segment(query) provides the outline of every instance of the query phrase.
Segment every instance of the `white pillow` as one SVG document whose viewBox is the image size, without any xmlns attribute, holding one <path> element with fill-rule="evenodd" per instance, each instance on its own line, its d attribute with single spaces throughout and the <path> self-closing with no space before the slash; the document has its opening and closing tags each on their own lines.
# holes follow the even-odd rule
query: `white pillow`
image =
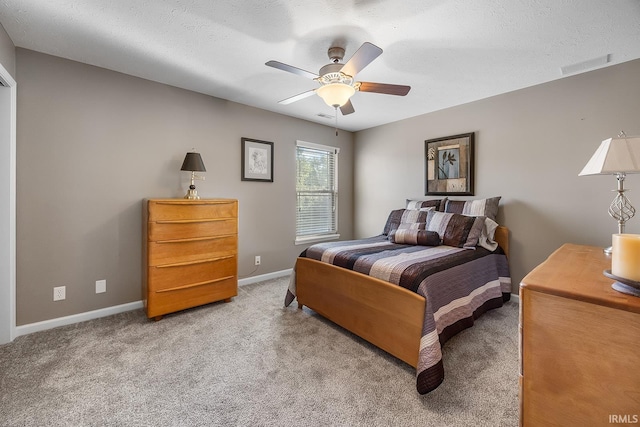
<svg viewBox="0 0 640 427">
<path fill-rule="evenodd" d="M 493 220 L 489 218 L 485 218 L 483 229 L 478 241 L 478 245 L 491 251 L 493 251 L 498 247 L 498 243 L 494 241 L 495 230 L 499 224 Z"/>
</svg>

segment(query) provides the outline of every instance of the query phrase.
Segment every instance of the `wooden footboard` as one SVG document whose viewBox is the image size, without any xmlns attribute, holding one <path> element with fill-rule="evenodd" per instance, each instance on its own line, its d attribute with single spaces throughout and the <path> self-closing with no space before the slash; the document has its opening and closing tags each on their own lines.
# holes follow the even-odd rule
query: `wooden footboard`
<svg viewBox="0 0 640 427">
<path fill-rule="evenodd" d="M 425 299 L 419 295 L 396 285 L 349 270 L 306 258 L 298 258 L 296 265 L 296 289 L 298 302 L 301 307 L 305 305 L 332 321 L 414 367 L 417 365 L 425 306 Z"/>
<path fill-rule="evenodd" d="M 402 287 L 360 273 L 307 258 L 298 258 L 296 265 L 296 291 L 299 307 L 306 306 L 330 320 L 373 344 L 412 366 L 417 367 L 425 307 L 425 298 Z M 505 227 L 499 226 L 496 230 L 494 238 L 509 257 L 509 230 Z"/>
</svg>

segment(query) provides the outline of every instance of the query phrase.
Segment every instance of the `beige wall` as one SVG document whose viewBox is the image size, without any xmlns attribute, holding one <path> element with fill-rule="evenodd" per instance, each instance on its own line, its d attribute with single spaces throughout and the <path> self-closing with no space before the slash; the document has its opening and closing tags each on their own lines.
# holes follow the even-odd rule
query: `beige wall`
<svg viewBox="0 0 640 427">
<path fill-rule="evenodd" d="M 16 60 L 15 47 L 12 41 L 6 32 L 1 23 L 0 25 L 0 64 L 13 76 L 15 81 L 15 66 Z"/>
<path fill-rule="evenodd" d="M 602 246 L 611 245 L 611 234 L 617 231 L 617 223 L 606 214 L 616 185 L 614 176 L 577 176 L 603 139 L 617 135 L 622 128 L 628 135 L 640 135 L 640 59 L 630 62 L 532 87 L 356 133 L 354 153 L 355 237 L 361 237 L 380 233 L 390 210 L 404 206 L 405 198 L 424 197 L 424 140 L 433 138 L 469 132 L 476 132 L 476 197 L 502 196 L 499 221 L 511 229 L 511 264 L 514 293 L 522 277 L 564 242 Z M 632 175 L 627 178 L 628 196 L 640 210 L 640 176 Z M 627 232 L 640 234 L 640 214 L 628 223 Z"/>
<path fill-rule="evenodd" d="M 295 143 L 297 139 L 340 147 L 340 197 L 339 230 L 344 238 L 352 237 L 352 133 L 342 131 L 337 139 L 332 128 L 292 118 L 83 64 L 17 48 L 18 104 L 17 179 L 17 325 L 34 322 L 140 300 L 141 260 L 141 200 L 148 197 L 183 197 L 188 184 L 188 173 L 179 171 L 185 153 L 194 147 L 201 153 L 207 169 L 206 180 L 196 182 L 200 196 L 238 198 L 240 207 L 239 276 L 256 275 L 292 268 L 296 257 L 305 247 L 294 245 L 295 229 Z M 241 136 L 275 142 L 274 183 L 240 181 Z M 67 285 L 66 301 L 52 302 L 53 286 Z M 107 294 L 95 294 L 95 280 L 107 279 Z M 254 272 L 253 255 L 262 255 L 262 266 Z"/>
<path fill-rule="evenodd" d="M 576 177 L 601 140 L 623 129 L 629 134 L 640 134 L 637 118 L 640 111 L 640 61 L 634 61 L 356 133 L 342 132 L 337 140 L 331 128 L 102 69 L 18 48 L 15 73 L 18 81 L 18 213 L 17 325 L 24 324 L 140 300 L 141 200 L 146 197 L 182 197 L 187 184 L 187 175 L 178 171 L 185 152 L 196 146 L 207 166 L 206 180 L 196 183 L 202 197 L 232 197 L 240 200 L 240 276 L 255 275 L 291 268 L 296 255 L 305 247 L 293 245 L 295 225 L 295 139 L 340 146 L 340 231 L 343 238 L 362 237 L 380 233 L 389 210 L 403 206 L 405 197 L 424 197 L 424 139 L 476 131 L 476 197 L 503 196 L 499 221 L 511 228 L 513 291 L 524 275 L 564 242 L 606 246 L 617 225 L 606 213 L 616 181 L 613 177 Z M 243 136 L 275 142 L 275 183 L 240 182 L 240 140 Z M 52 287 L 67 285 L 67 300 L 53 303 Z M 94 294 L 95 280 L 107 279 L 107 294 Z M 640 177 L 629 176 L 627 187 L 640 191 Z M 628 232 L 640 233 L 638 217 L 628 223 Z M 262 255 L 262 267 L 253 273 L 253 255 Z M 640 199 L 633 190 L 628 195 L 640 209 Z M 7 55 L 0 47 L 0 62 Z"/>
</svg>

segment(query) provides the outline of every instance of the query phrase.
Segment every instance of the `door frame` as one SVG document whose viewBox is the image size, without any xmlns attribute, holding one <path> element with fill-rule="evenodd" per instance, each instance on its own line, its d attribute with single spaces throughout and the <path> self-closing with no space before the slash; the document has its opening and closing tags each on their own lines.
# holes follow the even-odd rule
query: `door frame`
<svg viewBox="0 0 640 427">
<path fill-rule="evenodd" d="M 11 342 L 15 338 L 16 328 L 16 132 L 17 84 L 9 72 L 0 63 L 0 91 L 10 91 L 0 95 L 1 108 L 9 111 L 8 117 L 0 115 L 0 168 L 0 324 L 0 344 Z"/>
</svg>

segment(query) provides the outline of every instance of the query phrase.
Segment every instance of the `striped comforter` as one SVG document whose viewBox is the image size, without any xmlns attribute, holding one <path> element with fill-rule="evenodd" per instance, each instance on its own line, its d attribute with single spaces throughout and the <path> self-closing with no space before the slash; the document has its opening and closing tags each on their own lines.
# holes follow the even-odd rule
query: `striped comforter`
<svg viewBox="0 0 640 427">
<path fill-rule="evenodd" d="M 492 252 L 478 246 L 475 250 L 441 246 L 423 246 L 401 245 L 390 243 L 386 236 L 378 236 L 367 239 L 316 244 L 304 251 L 301 256 L 343 267 L 393 283 L 418 293 L 426 299 L 426 304 L 417 371 L 417 389 L 420 394 L 425 394 L 435 389 L 444 380 L 441 345 L 457 333 L 473 325 L 475 319 L 487 310 L 499 307 L 510 298 L 511 287 L 507 259 L 500 249 Z M 295 273 L 290 283 L 284 305 L 289 305 L 295 297 Z"/>
</svg>

